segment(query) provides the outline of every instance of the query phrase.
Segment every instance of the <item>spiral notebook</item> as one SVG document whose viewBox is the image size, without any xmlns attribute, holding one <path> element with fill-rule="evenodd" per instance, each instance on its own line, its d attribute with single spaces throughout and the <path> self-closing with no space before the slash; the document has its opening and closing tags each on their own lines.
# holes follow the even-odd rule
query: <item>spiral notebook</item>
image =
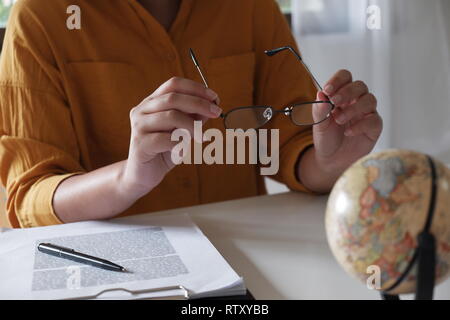
<svg viewBox="0 0 450 320">
<path fill-rule="evenodd" d="M 242 278 L 231 267 L 187 215 L 159 216 L 149 214 L 106 221 L 95 221 L 75 223 L 63 225 L 19 230 L 3 229 L 0 233 L 0 273 L 2 277 L 0 284 L 0 299 L 191 299 L 221 297 L 249 297 Z M 105 270 L 43 253 L 37 250 L 37 245 L 42 242 L 47 242 L 111 261 L 125 267 L 130 272 L 124 273 Z"/>
</svg>

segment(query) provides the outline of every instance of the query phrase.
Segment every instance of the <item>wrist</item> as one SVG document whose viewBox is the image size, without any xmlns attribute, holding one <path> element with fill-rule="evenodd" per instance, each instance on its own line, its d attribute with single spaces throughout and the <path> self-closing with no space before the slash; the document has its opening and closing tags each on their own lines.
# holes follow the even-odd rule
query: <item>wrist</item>
<svg viewBox="0 0 450 320">
<path fill-rule="evenodd" d="M 311 147 L 302 154 L 297 167 L 297 172 L 300 182 L 308 189 L 314 192 L 321 193 L 328 193 L 331 189 L 336 181 L 339 177 L 341 171 L 334 167 L 331 162 L 321 158 L 318 156 L 315 147 Z"/>
<path fill-rule="evenodd" d="M 343 170 L 339 164 L 334 159 L 330 157 L 322 156 L 319 153 L 316 149 L 315 150 L 314 148 L 312 157 L 317 168 L 316 169 L 322 173 L 322 174 L 330 177 L 334 177 L 337 179 L 343 171 Z"/>
<path fill-rule="evenodd" d="M 116 190 L 117 196 L 125 202 L 132 204 L 149 192 L 148 188 L 144 186 L 139 185 L 137 177 L 133 177 L 130 175 L 129 164 L 130 166 L 128 159 L 120 162 L 119 170 L 118 171 L 116 181 Z"/>
</svg>

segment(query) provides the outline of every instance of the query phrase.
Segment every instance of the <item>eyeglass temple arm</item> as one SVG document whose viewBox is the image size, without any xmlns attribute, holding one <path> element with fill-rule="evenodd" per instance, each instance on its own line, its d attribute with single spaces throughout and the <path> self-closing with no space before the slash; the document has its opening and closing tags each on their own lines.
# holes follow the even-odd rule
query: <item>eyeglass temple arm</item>
<svg viewBox="0 0 450 320">
<path fill-rule="evenodd" d="M 192 48 L 189 49 L 190 56 L 201 77 L 204 84 L 206 88 L 209 88 L 209 86 L 205 76 L 204 76 L 199 63 Z M 226 116 L 222 113 L 219 117 L 223 118 Z M 218 104 L 217 100 L 216 99 L 215 103 Z"/>
<path fill-rule="evenodd" d="M 313 80 L 315 85 L 316 86 L 318 90 L 323 91 L 323 90 L 320 84 L 316 79 L 305 62 L 303 60 L 299 54 L 290 46 L 284 46 L 286 47 L 282 47 L 271 50 L 266 50 L 264 53 L 269 56 L 273 56 L 282 51 L 288 50 L 295 55 L 298 60 L 300 61 L 307 71 Z"/>
<path fill-rule="evenodd" d="M 204 84 L 206 88 L 209 88 L 208 82 L 204 76 L 199 63 L 195 55 L 195 54 L 191 48 L 189 50 L 190 56 L 201 77 Z"/>
</svg>

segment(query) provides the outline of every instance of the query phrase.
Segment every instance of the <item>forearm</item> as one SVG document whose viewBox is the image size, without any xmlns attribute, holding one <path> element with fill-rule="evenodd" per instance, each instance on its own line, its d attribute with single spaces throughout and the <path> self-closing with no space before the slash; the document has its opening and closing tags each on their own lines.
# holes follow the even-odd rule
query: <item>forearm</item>
<svg viewBox="0 0 450 320">
<path fill-rule="evenodd" d="M 219 100 L 217 93 L 192 80 L 174 77 L 164 83 L 148 97 L 130 111 L 131 136 L 128 159 L 93 171 L 86 174 L 71 177 L 61 183 L 55 192 L 53 199 L 53 208 L 57 216 L 64 222 L 104 219 L 113 217 L 127 209 L 135 202 L 158 185 L 175 165 L 171 160 L 171 151 L 178 142 L 172 140 L 172 131 L 178 129 L 183 129 L 193 133 L 194 127 L 194 118 L 208 119 L 219 117 L 222 111 L 214 102 Z"/>
<path fill-rule="evenodd" d="M 85 174 L 73 176 L 62 182 L 55 191 L 53 199 L 53 207 L 55 212 L 59 219 L 65 223 L 87 220 L 107 219 L 115 216 L 130 207 L 137 199 L 123 189 L 121 181 L 126 161 L 121 161 Z"/>
<path fill-rule="evenodd" d="M 303 154 L 297 166 L 297 174 L 300 180 L 305 187 L 309 190 L 319 193 L 326 193 L 330 192 L 334 184 L 340 176 L 341 172 L 335 170 L 331 171 L 327 171 L 323 169 L 316 157 L 316 151 L 314 147 L 311 147 Z"/>
</svg>

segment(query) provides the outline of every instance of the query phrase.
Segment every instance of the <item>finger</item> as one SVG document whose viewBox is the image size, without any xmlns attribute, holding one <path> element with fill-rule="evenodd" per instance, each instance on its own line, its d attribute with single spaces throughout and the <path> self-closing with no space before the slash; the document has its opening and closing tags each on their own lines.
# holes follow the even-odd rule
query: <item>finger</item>
<svg viewBox="0 0 450 320">
<path fill-rule="evenodd" d="M 367 93 L 360 98 L 356 103 L 346 106 L 347 107 L 338 108 L 340 112 L 334 114 L 334 118 L 339 125 L 344 125 L 353 119 L 358 116 L 364 115 L 372 113 L 376 111 L 377 104 L 377 100 L 375 96 L 371 93 Z"/>
<path fill-rule="evenodd" d="M 198 121 L 201 121 L 202 123 L 203 126 L 209 119 L 208 117 L 196 115 L 193 115 L 194 119 Z"/>
<path fill-rule="evenodd" d="M 222 109 L 208 100 L 194 96 L 171 92 L 157 97 L 139 105 L 137 110 L 141 113 L 154 113 L 173 109 L 190 114 L 196 114 L 210 118 L 218 118 L 222 112 Z"/>
<path fill-rule="evenodd" d="M 218 99 L 218 94 L 212 90 L 206 87 L 202 84 L 189 79 L 178 77 L 173 77 L 161 85 L 158 89 L 149 96 L 150 99 L 173 92 L 188 95 L 196 96 L 207 100 L 213 102 Z M 216 102 L 220 103 L 220 99 Z"/>
<path fill-rule="evenodd" d="M 341 88 L 352 81 L 352 73 L 347 70 L 339 70 L 326 84 L 324 88 L 324 92 L 327 96 L 331 97 L 332 96 Z"/>
<path fill-rule="evenodd" d="M 383 126 L 383 122 L 382 119 L 377 112 L 366 115 L 363 119 L 362 119 L 346 129 L 344 133 L 345 136 L 352 137 L 359 136 L 365 134 L 371 141 L 377 141 L 377 140 L 381 134 Z"/>
<path fill-rule="evenodd" d="M 334 94 L 331 97 L 331 101 L 337 106 L 343 106 L 347 105 L 351 103 L 355 100 L 368 93 L 369 89 L 365 83 L 361 81 L 355 81 L 345 85 Z"/>
<path fill-rule="evenodd" d="M 328 101 L 329 99 L 327 95 L 322 91 L 318 91 L 317 93 L 316 100 L 319 101 Z"/>
<path fill-rule="evenodd" d="M 161 155 L 169 170 L 170 170 L 176 166 L 177 164 L 181 164 L 179 163 L 174 163 L 172 160 L 172 153 L 170 152 L 166 152 L 162 154 Z"/>
<path fill-rule="evenodd" d="M 332 117 L 329 117 L 328 119 L 316 125 L 315 124 L 315 129 L 321 131 L 326 131 L 331 123 L 332 123 Z M 324 91 L 318 91 L 317 93 L 316 100 L 319 101 L 329 101 L 328 97 L 322 92 Z M 313 118 L 315 121 L 320 119 L 318 118 L 323 118 L 322 115 L 316 117 L 315 112 L 316 112 L 314 107 L 313 110 Z M 333 114 L 334 110 L 332 113 Z"/>
<path fill-rule="evenodd" d="M 175 141 L 171 141 L 171 134 L 164 132 L 160 132 L 156 133 L 152 133 L 144 136 L 139 136 L 138 141 L 134 142 L 139 145 L 137 149 L 141 157 L 145 159 L 152 159 L 158 154 L 171 151 L 179 142 Z"/>
<path fill-rule="evenodd" d="M 184 113 L 176 110 L 171 110 L 144 115 L 139 117 L 135 123 L 133 123 L 133 130 L 141 134 L 147 134 L 153 132 L 171 132 L 176 129 L 185 129 L 189 131 L 192 137 L 194 137 L 194 123 L 195 119 Z"/>
</svg>

